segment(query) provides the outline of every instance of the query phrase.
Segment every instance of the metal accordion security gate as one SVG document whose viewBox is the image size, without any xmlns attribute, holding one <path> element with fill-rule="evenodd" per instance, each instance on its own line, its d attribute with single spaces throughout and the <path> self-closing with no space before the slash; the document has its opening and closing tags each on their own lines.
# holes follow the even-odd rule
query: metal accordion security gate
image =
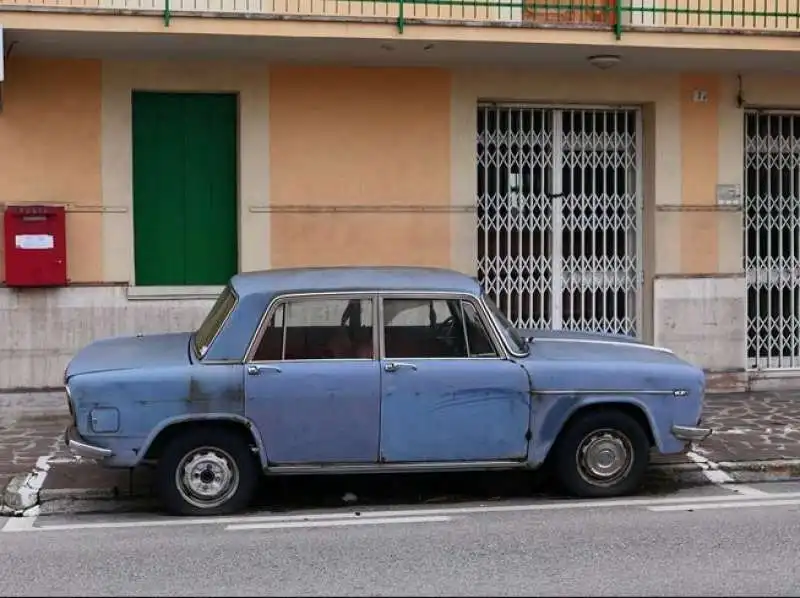
<svg viewBox="0 0 800 598">
<path fill-rule="evenodd" d="M 745 112 L 744 166 L 744 267 L 747 284 L 747 369 L 787 369 L 800 368 L 800 113 L 749 110 Z"/>
<path fill-rule="evenodd" d="M 514 324 L 522 328 L 546 328 L 606 332 L 637 336 L 641 334 L 643 276 L 641 254 L 642 207 L 641 192 L 641 116 L 637 108 L 560 108 L 487 103 L 477 106 L 477 144 L 478 280 Z"/>
</svg>

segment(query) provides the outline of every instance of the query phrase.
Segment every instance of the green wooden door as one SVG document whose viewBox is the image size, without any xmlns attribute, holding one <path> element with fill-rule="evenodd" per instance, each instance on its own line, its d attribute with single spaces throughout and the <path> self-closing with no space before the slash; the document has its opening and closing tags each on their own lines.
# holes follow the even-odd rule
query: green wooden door
<svg viewBox="0 0 800 598">
<path fill-rule="evenodd" d="M 134 92 L 132 100 L 133 136 L 133 200 L 135 279 L 136 285 L 221 285 L 238 270 L 237 204 L 237 96 L 232 94 L 170 93 Z"/>
</svg>

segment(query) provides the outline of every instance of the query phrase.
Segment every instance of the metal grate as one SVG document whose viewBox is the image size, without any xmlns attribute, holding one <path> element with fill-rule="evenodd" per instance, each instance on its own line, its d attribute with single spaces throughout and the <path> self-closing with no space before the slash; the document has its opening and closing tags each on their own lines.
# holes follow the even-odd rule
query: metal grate
<svg viewBox="0 0 800 598">
<path fill-rule="evenodd" d="M 483 105 L 478 108 L 477 136 L 478 236 L 478 277 L 487 292 L 514 323 L 523 328 L 562 328 L 636 335 L 640 333 L 641 300 L 640 199 L 639 111 L 632 109 L 570 109 Z"/>
<path fill-rule="evenodd" d="M 800 216 L 798 204 L 800 189 L 800 115 L 795 114 L 748 111 L 745 115 L 745 145 L 744 266 L 747 282 L 747 363 L 749 369 L 800 368 L 800 310 L 798 304 L 800 285 Z"/>
</svg>

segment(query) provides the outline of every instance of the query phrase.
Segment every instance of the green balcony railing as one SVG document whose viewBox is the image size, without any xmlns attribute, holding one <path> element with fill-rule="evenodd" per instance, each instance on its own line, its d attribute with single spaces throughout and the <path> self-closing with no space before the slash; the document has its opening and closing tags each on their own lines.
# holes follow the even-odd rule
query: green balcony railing
<svg viewBox="0 0 800 598">
<path fill-rule="evenodd" d="M 0 0 L 0 8 L 70 11 L 110 12 L 118 14 L 160 14 L 168 26 L 171 18 L 183 15 L 209 15 L 271 18 L 395 22 L 401 33 L 406 26 L 419 23 L 475 24 L 492 26 L 549 27 L 598 29 L 612 31 L 618 38 L 628 30 L 701 31 L 736 33 L 784 34 L 800 33 L 800 0 Z"/>
</svg>

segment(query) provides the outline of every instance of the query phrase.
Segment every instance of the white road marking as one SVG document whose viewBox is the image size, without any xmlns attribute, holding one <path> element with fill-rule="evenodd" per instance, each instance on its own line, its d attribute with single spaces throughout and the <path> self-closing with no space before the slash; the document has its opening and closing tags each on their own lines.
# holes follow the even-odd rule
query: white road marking
<svg viewBox="0 0 800 598">
<path fill-rule="evenodd" d="M 443 522 L 451 521 L 452 517 L 446 516 L 428 516 L 424 517 L 393 517 L 354 519 L 339 519 L 308 521 L 278 522 L 267 522 L 229 525 L 224 529 L 228 531 L 259 530 L 335 527 L 366 525 L 405 524 Z"/>
<path fill-rule="evenodd" d="M 730 490 L 741 495 L 756 496 L 765 496 L 770 494 L 761 490 L 740 484 L 736 484 L 734 479 L 727 473 L 720 469 L 719 465 L 694 451 L 690 451 L 686 454 L 689 459 L 700 467 L 705 477 L 713 484 Z"/>
<path fill-rule="evenodd" d="M 45 455 L 38 458 L 33 471 L 27 475 L 25 482 L 20 486 L 19 494 L 28 497 L 38 494 L 43 485 L 49 471 L 50 467 L 49 461 L 53 454 Z"/>
<path fill-rule="evenodd" d="M 752 500 L 732 502 L 695 504 L 672 505 L 654 506 L 648 507 L 649 511 L 657 512 L 680 511 L 711 510 L 715 509 L 764 507 L 785 506 L 800 505 L 800 499 L 790 499 L 786 500 L 778 498 L 767 500 Z"/>
<path fill-rule="evenodd" d="M 237 524 L 301 522 L 324 520 L 342 520 L 384 518 L 469 515 L 478 514 L 506 513 L 598 508 L 637 507 L 733 502 L 738 503 L 753 501 L 755 496 L 727 494 L 722 496 L 686 497 L 680 498 L 631 499 L 573 500 L 545 503 L 489 506 L 484 505 L 433 509 L 418 509 L 313 513 L 302 515 L 260 515 L 192 518 L 175 517 L 156 520 L 94 522 L 64 524 L 44 525 L 34 527 L 29 531 L 65 531 L 103 529 L 116 529 L 179 526 Z M 800 499 L 800 492 L 779 494 L 782 499 Z"/>
<path fill-rule="evenodd" d="M 18 532 L 33 531 L 36 517 L 9 517 L 4 526 L 0 530 L 3 532 Z"/>
<path fill-rule="evenodd" d="M 34 515 L 38 515 L 38 495 L 46 479 L 51 466 L 51 462 L 54 458 L 60 448 L 61 438 L 58 436 L 51 447 L 50 453 L 38 458 L 32 472 L 27 475 L 24 482 L 20 486 L 18 493 L 23 504 L 32 504 L 24 513 L 28 510 L 32 511 L 35 509 Z M 59 463 L 66 462 L 62 459 L 58 459 Z"/>
</svg>

